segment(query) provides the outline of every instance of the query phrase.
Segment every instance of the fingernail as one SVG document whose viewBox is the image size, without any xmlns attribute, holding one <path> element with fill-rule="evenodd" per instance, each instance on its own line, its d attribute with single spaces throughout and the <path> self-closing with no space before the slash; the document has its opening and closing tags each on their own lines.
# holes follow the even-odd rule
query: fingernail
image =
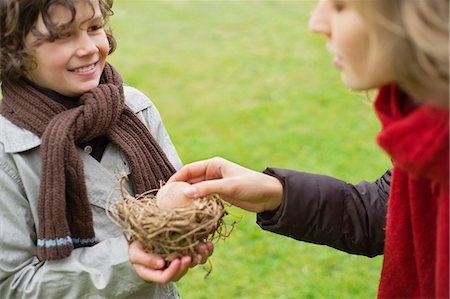
<svg viewBox="0 0 450 299">
<path fill-rule="evenodd" d="M 158 259 L 156 263 L 157 267 L 162 268 L 163 267 L 165 263 L 162 259 Z"/>
<path fill-rule="evenodd" d="M 190 186 L 191 187 L 186 187 L 184 190 L 184 194 L 189 197 L 191 198 L 195 198 L 198 197 L 198 192 L 196 187 Z"/>
</svg>

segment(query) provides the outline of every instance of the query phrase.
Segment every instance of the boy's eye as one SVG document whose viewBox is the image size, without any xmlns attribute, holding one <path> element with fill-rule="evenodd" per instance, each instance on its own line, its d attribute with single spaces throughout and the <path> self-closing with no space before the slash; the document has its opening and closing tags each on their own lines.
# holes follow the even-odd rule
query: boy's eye
<svg viewBox="0 0 450 299">
<path fill-rule="evenodd" d="M 72 32 L 60 32 L 53 34 L 50 38 L 51 41 L 62 40 L 70 38 L 72 36 Z"/>
<path fill-rule="evenodd" d="M 88 28 L 88 31 L 95 31 L 103 29 L 103 24 L 95 24 L 97 25 L 93 25 Z"/>
<path fill-rule="evenodd" d="M 61 33 L 58 37 L 58 38 L 62 39 L 71 37 L 72 35 L 72 33 L 70 32 L 63 32 L 65 33 Z"/>
</svg>

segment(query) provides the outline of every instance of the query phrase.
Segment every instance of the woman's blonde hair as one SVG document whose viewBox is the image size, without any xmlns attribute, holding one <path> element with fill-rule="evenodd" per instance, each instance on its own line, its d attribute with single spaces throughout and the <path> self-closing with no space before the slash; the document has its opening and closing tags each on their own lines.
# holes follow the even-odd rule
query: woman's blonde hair
<svg viewBox="0 0 450 299">
<path fill-rule="evenodd" d="M 368 20 L 370 29 L 388 60 L 385 62 L 391 64 L 399 85 L 418 102 L 429 102 L 442 106 L 449 107 L 449 0 L 364 0 L 353 2 L 362 15 Z"/>
</svg>

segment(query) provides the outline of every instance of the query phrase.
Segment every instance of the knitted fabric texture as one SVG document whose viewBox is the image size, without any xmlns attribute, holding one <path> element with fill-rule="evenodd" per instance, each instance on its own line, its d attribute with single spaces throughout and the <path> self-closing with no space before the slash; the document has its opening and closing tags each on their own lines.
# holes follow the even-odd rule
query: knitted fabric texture
<svg viewBox="0 0 450 299">
<path fill-rule="evenodd" d="M 388 207 L 384 259 L 379 289 L 378 298 L 449 298 L 449 109 L 426 104 L 411 109 L 412 100 L 394 85 L 382 87 L 375 102 L 375 107 L 382 124 L 382 129 L 377 137 L 377 141 L 392 158 L 394 165 Z"/>
<path fill-rule="evenodd" d="M 38 230 L 38 255 L 41 260 L 54 260 L 69 256 L 74 248 L 94 245 L 95 241 L 92 214 L 87 195 L 83 164 L 79 150 L 76 145 L 104 135 L 124 153 L 130 164 L 135 192 L 140 193 L 160 187 L 160 180 L 167 180 L 175 171 L 173 167 L 162 150 L 143 123 L 138 118 L 125 104 L 122 78 L 111 65 L 106 64 L 98 86 L 80 97 L 80 106 L 68 109 L 33 88 L 23 80 L 12 83 L 2 82 L 3 99 L 0 105 L 0 113 L 15 124 L 32 132 L 42 138 L 41 151 L 41 179 L 38 206 L 39 225 Z"/>
</svg>

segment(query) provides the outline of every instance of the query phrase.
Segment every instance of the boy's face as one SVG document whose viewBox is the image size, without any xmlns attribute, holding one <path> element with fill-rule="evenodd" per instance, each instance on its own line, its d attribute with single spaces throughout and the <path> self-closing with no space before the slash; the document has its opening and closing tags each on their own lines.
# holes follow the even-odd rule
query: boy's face
<svg viewBox="0 0 450 299">
<path fill-rule="evenodd" d="M 101 13 L 98 0 L 76 0 L 76 14 L 75 19 L 70 28 L 64 36 L 52 42 L 47 41 L 35 48 L 32 54 L 37 67 L 29 71 L 28 78 L 39 86 L 53 90 L 66 96 L 74 97 L 79 96 L 97 86 L 104 68 L 109 50 L 109 43 L 103 26 L 104 20 Z M 56 5 L 49 9 L 51 20 L 56 24 L 64 24 L 71 20 L 71 13 L 67 8 L 60 5 Z M 35 25 L 37 30 L 44 34 L 49 33 L 40 15 Z M 25 47 L 31 49 L 36 38 L 33 34 L 29 33 L 25 41 Z"/>
</svg>

